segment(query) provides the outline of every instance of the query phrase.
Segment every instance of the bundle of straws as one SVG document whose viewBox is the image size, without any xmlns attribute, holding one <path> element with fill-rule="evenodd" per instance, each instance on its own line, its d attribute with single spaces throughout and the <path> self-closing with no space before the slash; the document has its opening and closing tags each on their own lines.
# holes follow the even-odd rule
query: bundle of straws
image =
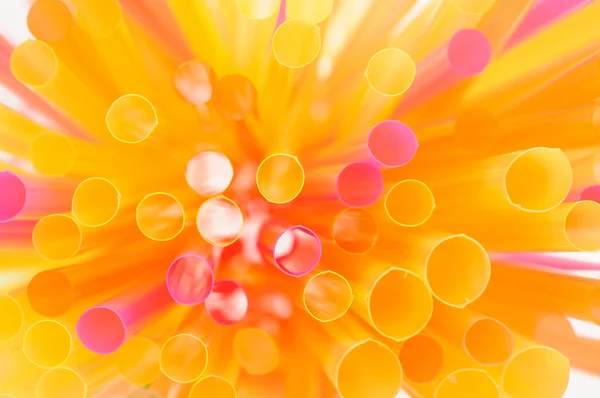
<svg viewBox="0 0 600 398">
<path fill-rule="evenodd" d="M 600 2 L 576 0 L 31 0 L 26 22 L 33 38 L 14 46 L 0 36 L 0 84 L 23 104 L 19 110 L 0 105 L 0 395 L 15 398 L 153 397 L 228 398 L 393 398 L 397 396 L 449 398 L 561 398 L 573 369 L 600 376 L 600 341 L 575 334 L 571 320 L 600 323 L 599 259 L 594 253 L 600 250 L 600 113 L 594 99 L 599 96 Z"/>
</svg>

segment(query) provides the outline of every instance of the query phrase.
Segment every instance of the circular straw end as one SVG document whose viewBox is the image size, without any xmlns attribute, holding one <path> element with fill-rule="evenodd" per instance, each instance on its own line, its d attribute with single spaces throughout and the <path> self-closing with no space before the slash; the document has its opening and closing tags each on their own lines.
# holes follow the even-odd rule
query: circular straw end
<svg viewBox="0 0 600 398">
<path fill-rule="evenodd" d="M 464 29 L 457 32 L 451 39 L 448 45 L 447 50 L 448 60 L 453 70 L 457 73 L 466 76 L 471 76 L 481 73 L 487 66 L 491 58 L 491 46 L 486 36 L 480 31 L 473 29 Z"/>
<path fill-rule="evenodd" d="M 7 222 L 19 215 L 25 206 L 27 195 L 27 191 L 24 182 L 14 173 L 7 171 L 2 171 L 0 174 L 0 222 Z"/>
<path fill-rule="evenodd" d="M 394 397 L 399 393 L 403 377 L 402 369 L 398 357 L 386 346 L 374 340 L 368 339 L 356 344 L 345 353 L 338 364 L 335 379 L 337 389 L 341 397 L 348 398 L 363 398 L 372 397 L 375 390 L 378 397 Z"/>
<path fill-rule="evenodd" d="M 93 307 L 83 313 L 79 319 L 76 327 L 78 336 L 83 345 L 92 352 L 99 354 L 109 354 L 118 350 L 123 344 L 126 338 L 126 328 L 122 319 L 118 313 L 106 307 Z"/>
<path fill-rule="evenodd" d="M 412 84 L 416 75 L 416 67 L 414 62 L 408 54 L 401 50 L 394 48 L 389 48 L 380 51 L 372 56 L 367 66 L 365 73 L 367 81 L 371 88 L 381 95 L 388 96 L 398 96 L 404 93 Z"/>
<path fill-rule="evenodd" d="M 245 317 L 248 310 L 248 299 L 246 293 L 240 284 L 233 280 L 219 280 L 214 285 L 212 291 L 206 300 L 205 305 L 206 310 L 210 317 L 219 325 L 224 326 L 228 326 L 236 324 L 242 321 Z"/>
<path fill-rule="evenodd" d="M 485 371 L 477 369 L 463 369 L 450 374 L 443 379 L 437 388 L 435 394 L 435 398 L 475 397 L 482 398 L 500 398 L 500 392 L 498 387 L 494 381 Z"/>
<path fill-rule="evenodd" d="M 282 233 L 277 240 L 273 249 L 273 257 L 275 264 L 281 271 L 290 276 L 299 277 L 308 274 L 317 266 L 320 260 L 322 252 L 322 248 L 320 238 L 314 232 L 307 228 L 302 226 L 293 226 Z"/>
<path fill-rule="evenodd" d="M 164 343 L 160 355 L 160 367 L 164 375 L 176 383 L 191 383 L 200 377 L 206 369 L 208 361 L 208 351 L 206 345 L 198 338 L 190 334 L 179 334 L 172 337 Z"/>
<path fill-rule="evenodd" d="M 435 200 L 431 191 L 427 185 L 420 181 L 416 180 L 405 180 L 397 183 L 389 190 L 385 198 L 384 205 L 388 217 L 397 224 L 404 227 L 416 227 L 425 223 L 431 216 L 435 208 Z"/>
<path fill-rule="evenodd" d="M 167 272 L 166 281 L 168 291 L 175 302 L 182 305 L 193 306 L 204 302 L 211 292 L 213 285 L 213 272 L 211 266 L 203 257 L 191 255 L 187 255 L 178 258 L 171 264 Z"/>
<path fill-rule="evenodd" d="M 107 180 L 102 178 L 93 177 L 85 180 L 78 185 L 73 196 L 72 205 L 72 209 L 73 217 L 81 224 L 88 227 L 100 227 L 110 222 L 116 215 L 119 209 L 121 196 L 114 184 Z"/>
<path fill-rule="evenodd" d="M 336 217 L 333 224 L 332 234 L 334 242 L 341 250 L 353 254 L 363 254 L 368 252 L 375 244 L 378 238 L 379 232 L 379 227 L 376 219 L 370 213 L 363 209 L 357 208 L 348 208 L 339 213 Z"/>
<path fill-rule="evenodd" d="M 321 37 L 317 26 L 304 20 L 296 19 L 290 19 L 281 24 L 274 33 L 273 40 L 273 53 L 278 62 L 284 66 L 291 68 L 300 68 L 309 64 L 317 57 L 321 46 Z"/>
<path fill-rule="evenodd" d="M 440 344 L 434 339 L 426 335 L 419 334 L 405 341 L 399 353 L 399 358 L 405 377 L 414 383 L 426 383 L 430 382 L 436 378 L 440 372 L 444 363 L 444 351 Z"/>
<path fill-rule="evenodd" d="M 72 398 L 84 398 L 86 395 L 87 389 L 83 380 L 79 374 L 72 370 L 67 368 L 55 368 L 47 371 L 40 377 L 36 385 L 35 390 L 37 398 L 63 398 L 67 397 Z"/>
<path fill-rule="evenodd" d="M 384 191 L 384 181 L 379 167 L 369 163 L 358 162 L 347 165 L 339 174 L 336 183 L 338 197 L 341 202 L 352 207 L 366 207 L 376 202 Z"/>
<path fill-rule="evenodd" d="M 38 221 L 33 230 L 32 235 L 33 245 L 36 251 L 42 258 L 53 261 L 59 261 L 66 260 L 72 257 L 79 251 L 82 241 L 82 236 L 80 228 L 73 218 L 59 214 L 44 217 Z"/>
<path fill-rule="evenodd" d="M 261 194 L 268 202 L 278 204 L 288 203 L 295 199 L 300 193 L 304 187 L 305 177 L 304 170 L 297 157 L 287 154 L 280 153 L 271 155 L 265 158 L 259 166 L 256 172 L 256 184 L 258 189 Z"/>
<path fill-rule="evenodd" d="M 410 162 L 415 155 L 419 145 L 413 131 L 403 123 L 393 120 L 387 120 L 376 125 L 370 132 L 367 143 L 367 147 L 374 158 L 382 165 L 388 167 L 399 167 L 405 165 Z"/>
<path fill-rule="evenodd" d="M 212 375 L 201 379 L 193 386 L 190 392 L 189 398 L 202 398 L 206 397 L 225 398 L 237 398 L 237 393 L 235 387 L 227 380 L 218 376 Z"/>
<path fill-rule="evenodd" d="M 56 53 L 49 44 L 39 40 L 28 40 L 15 47 L 10 58 L 10 68 L 13 75 L 17 80 L 23 84 L 35 87 L 42 87 L 47 85 L 57 74 L 59 62 Z"/>
<path fill-rule="evenodd" d="M 347 312 L 352 304 L 354 298 L 352 288 L 348 281 L 343 276 L 331 271 L 325 271 L 315 275 L 309 279 L 304 288 L 303 293 L 303 301 L 305 309 L 312 317 L 321 322 L 330 322 L 340 318 Z"/>
<path fill-rule="evenodd" d="M 49 320 L 43 320 L 35 323 L 27 329 L 23 338 L 23 351 L 26 357 L 34 364 L 42 368 L 53 368 L 59 366 L 66 361 L 71 352 L 72 344 L 72 340 L 70 332 L 61 324 L 55 321 Z"/>
</svg>

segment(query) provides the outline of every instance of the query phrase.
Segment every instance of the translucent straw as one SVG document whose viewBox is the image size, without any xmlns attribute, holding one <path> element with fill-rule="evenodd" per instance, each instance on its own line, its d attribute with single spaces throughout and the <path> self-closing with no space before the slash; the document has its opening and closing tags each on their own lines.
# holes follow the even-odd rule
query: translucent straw
<svg viewBox="0 0 600 398">
<path fill-rule="evenodd" d="M 156 241 L 167 241 L 173 239 L 183 230 L 185 221 L 184 211 L 180 203 L 174 196 L 167 193 L 159 193 L 148 194 L 141 200 L 136 209 L 136 219 L 138 227 L 143 234 L 149 238 Z"/>
<path fill-rule="evenodd" d="M 242 321 L 245 317 L 248 310 L 248 298 L 242 286 L 234 280 L 218 280 L 213 286 L 213 288 L 205 303 L 205 307 L 207 312 L 213 321 L 222 326 L 227 326 L 236 324 Z"/>
<path fill-rule="evenodd" d="M 160 369 L 168 378 L 178 383 L 189 383 L 199 378 L 204 372 L 206 368 L 208 360 L 208 353 L 207 346 L 196 336 L 189 334 L 177 334 L 166 341 L 162 347 L 160 357 Z"/>
<path fill-rule="evenodd" d="M 211 197 L 223 193 L 229 186 L 233 180 L 234 172 L 231 162 L 226 155 L 220 152 L 210 151 L 206 151 L 196 154 L 188 163 L 186 169 L 186 180 L 188 184 L 199 195 Z"/>
<path fill-rule="evenodd" d="M 245 328 L 239 330 L 236 334 L 233 340 L 233 354 L 236 361 L 251 375 L 264 375 L 269 373 L 276 369 L 279 364 L 280 358 L 279 348 L 273 338 L 260 329 L 254 328 Z"/>
<path fill-rule="evenodd" d="M 274 222 L 263 225 L 259 237 L 259 247 L 266 259 L 274 264 L 284 273 L 291 276 L 298 277 L 302 276 L 312 271 L 317 265 L 321 257 L 322 251 L 321 243 L 319 237 L 311 230 L 303 226 L 289 226 Z"/>
<path fill-rule="evenodd" d="M 346 166 L 339 174 L 336 183 L 338 198 L 345 204 L 352 207 L 365 207 L 374 203 L 381 195 L 384 189 L 384 181 L 378 166 L 368 163 L 353 163 Z"/>
<path fill-rule="evenodd" d="M 24 315 L 21 307 L 17 300 L 10 296 L 2 295 L 0 298 L 0 311 L 3 315 L 3 320 L 0 324 L 0 341 L 6 341 L 18 334 L 22 327 Z"/>
<path fill-rule="evenodd" d="M 219 376 L 211 375 L 199 380 L 192 388 L 189 395 L 189 398 L 217 397 L 222 398 L 236 398 L 237 396 L 236 390 L 233 384 L 226 379 Z"/>
<path fill-rule="evenodd" d="M 322 271 L 309 279 L 304 288 L 303 295 L 303 300 L 304 306 L 307 311 L 312 317 L 321 322 L 330 322 L 340 318 L 348 311 L 354 299 L 352 287 L 344 277 L 332 271 Z"/>
<path fill-rule="evenodd" d="M 287 154 L 280 153 L 268 156 L 261 162 L 256 172 L 256 184 L 259 191 L 266 200 L 272 203 L 281 204 L 290 202 L 298 196 L 302 190 L 305 179 L 304 170 L 297 157 Z"/>
<path fill-rule="evenodd" d="M 114 184 L 108 180 L 101 178 L 94 177 L 85 180 L 78 185 L 73 196 L 72 209 L 73 216 L 80 224 L 90 227 L 99 227 L 104 225 L 111 221 L 116 215 L 120 207 L 121 195 Z"/>
<path fill-rule="evenodd" d="M 178 92 L 187 102 L 194 105 L 206 104 L 212 97 L 213 85 L 215 78 L 214 74 L 209 65 L 196 60 L 190 60 L 180 65 L 176 71 L 174 77 L 174 82 Z"/>
<path fill-rule="evenodd" d="M 341 249 L 349 253 L 358 254 L 363 254 L 369 251 L 376 243 L 379 233 L 379 226 L 372 214 L 363 209 L 350 208 L 343 210 L 337 214 L 333 223 L 332 236 L 335 244 Z"/>
<path fill-rule="evenodd" d="M 73 145 L 69 138 L 60 134 L 50 133 L 41 133 L 34 138 L 30 145 L 30 155 L 32 163 L 36 170 L 40 173 L 49 176 L 61 176 L 69 172 L 75 161 L 75 150 Z"/>
<path fill-rule="evenodd" d="M 232 200 L 224 196 L 218 196 L 207 200 L 199 208 L 196 219 L 196 225 L 200 234 L 206 241 L 215 246 L 220 247 L 225 247 L 234 243 L 241 235 L 244 224 L 244 215 L 238 205 Z"/>
<path fill-rule="evenodd" d="M 9 171 L 2 171 L 0 174 L 0 222 L 6 222 L 17 216 L 23 209 L 25 205 L 27 197 L 27 190 L 22 180 L 15 174 Z"/>
<path fill-rule="evenodd" d="M 158 117 L 155 109 L 152 103 L 143 96 L 135 94 L 127 94 L 114 101 L 108 110 L 106 116 L 106 124 L 113 137 L 121 142 L 133 144 L 142 142 L 149 137 L 158 125 Z"/>
<path fill-rule="evenodd" d="M 23 349 L 24 353 L 31 362 L 42 368 L 52 368 L 60 366 L 65 362 L 71 353 L 72 345 L 72 340 L 71 333 L 61 323 L 50 320 L 42 320 L 31 325 L 26 331 L 23 337 Z"/>
<path fill-rule="evenodd" d="M 79 250 L 82 243 L 82 234 L 80 228 L 73 218 L 65 215 L 56 214 L 47 216 L 38 221 L 33 231 L 32 235 L 33 245 L 37 253 L 43 258 L 54 261 L 61 261 L 66 260 L 74 256 Z"/>
<path fill-rule="evenodd" d="M 387 120 L 376 125 L 370 132 L 367 142 L 368 149 L 374 158 L 384 166 L 391 167 L 397 167 L 405 165 L 414 157 L 419 145 L 413 131 L 407 126 L 399 121 L 391 120 Z"/>
<path fill-rule="evenodd" d="M 207 260 L 202 257 L 194 255 L 186 255 L 178 258 L 171 264 L 167 272 L 166 279 L 167 287 L 172 298 L 177 304 L 192 306 L 204 302 L 211 292 L 213 285 L 213 270 Z"/>
<path fill-rule="evenodd" d="M 36 396 L 39 398 L 62 398 L 66 397 L 73 398 L 83 398 L 86 396 L 87 388 L 81 376 L 76 372 L 67 368 L 55 368 L 49 370 L 41 376 L 37 383 L 35 388 Z"/>
<path fill-rule="evenodd" d="M 143 338 L 133 338 L 121 347 L 117 353 L 117 366 L 120 374 L 132 384 L 143 385 L 147 385 L 153 382 L 159 376 L 160 372 L 159 362 L 160 358 L 160 348 L 156 343 L 149 339 Z"/>
<path fill-rule="evenodd" d="M 405 377 L 413 383 L 428 383 L 434 380 L 438 375 L 442 369 L 444 361 L 444 351 L 441 345 L 433 338 L 424 334 L 418 334 L 405 341 L 399 353 L 399 357 Z"/>
<path fill-rule="evenodd" d="M 479 369 L 462 369 L 450 374 L 443 379 L 437 388 L 435 394 L 435 398 L 455 398 L 470 397 L 493 398 L 499 398 L 501 397 L 499 388 L 491 376 L 486 373 L 486 371 Z"/>
<path fill-rule="evenodd" d="M 397 183 L 391 187 L 385 197 L 384 205 L 386 212 L 390 219 L 399 225 L 405 227 L 416 227 L 426 222 L 431 216 L 435 208 L 435 200 L 431 191 L 427 185 L 420 181 L 416 180 L 405 180 Z"/>
</svg>

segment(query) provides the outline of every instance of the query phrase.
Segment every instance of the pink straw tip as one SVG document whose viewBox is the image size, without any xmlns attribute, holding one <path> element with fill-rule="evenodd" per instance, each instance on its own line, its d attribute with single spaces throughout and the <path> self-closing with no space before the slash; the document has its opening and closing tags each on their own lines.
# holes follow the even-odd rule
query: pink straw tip
<svg viewBox="0 0 600 398">
<path fill-rule="evenodd" d="M 600 185 L 593 185 L 585 188 L 581 191 L 579 196 L 579 200 L 586 200 L 593 201 L 599 203 L 600 203 Z"/>
<path fill-rule="evenodd" d="M 212 291 L 206 300 L 205 307 L 210 317 L 218 324 L 222 326 L 227 326 L 236 324 L 240 322 L 245 318 L 248 308 L 248 298 L 242 286 L 235 281 L 231 280 L 221 280 L 214 283 Z"/>
<path fill-rule="evenodd" d="M 461 75 L 470 76 L 475 75 L 483 71 L 488 64 L 491 58 L 491 46 L 486 36 L 480 31 L 473 29 L 465 29 L 457 32 L 451 39 L 448 45 L 447 52 L 448 59 L 453 70 Z"/>
<path fill-rule="evenodd" d="M 273 256 L 275 263 L 280 270 L 286 274 L 291 276 L 298 277 L 308 274 L 316 267 L 320 260 L 322 252 L 322 248 L 320 240 L 316 234 L 308 228 L 301 226 L 294 226 L 283 232 L 276 241 L 273 251 Z"/>
<path fill-rule="evenodd" d="M 213 272 L 209 263 L 202 257 L 194 255 L 186 255 L 178 258 L 171 264 L 167 272 L 166 280 L 167 288 L 173 300 L 179 304 L 191 306 L 203 303 L 212 291 L 214 280 Z"/>
<path fill-rule="evenodd" d="M 360 162 L 347 165 L 339 174 L 337 180 L 337 194 L 340 201 L 351 207 L 365 207 L 374 203 L 382 195 L 384 188 L 384 179 L 378 166 L 373 164 Z"/>
<path fill-rule="evenodd" d="M 419 145 L 414 132 L 407 126 L 403 123 L 395 120 L 387 120 L 378 124 L 372 129 L 368 138 L 367 147 L 374 158 L 381 164 L 388 167 L 399 167 L 404 165 L 411 161 L 415 154 Z"/>
<path fill-rule="evenodd" d="M 6 222 L 17 216 L 24 208 L 27 196 L 27 192 L 24 182 L 16 175 L 9 171 L 2 171 L 0 174 L 0 222 Z"/>
<path fill-rule="evenodd" d="M 91 351 L 98 354 L 109 354 L 115 352 L 124 343 L 126 336 L 126 328 L 122 319 L 118 313 L 106 307 L 93 307 L 82 314 L 76 326 L 77 335 L 84 346 Z"/>
</svg>

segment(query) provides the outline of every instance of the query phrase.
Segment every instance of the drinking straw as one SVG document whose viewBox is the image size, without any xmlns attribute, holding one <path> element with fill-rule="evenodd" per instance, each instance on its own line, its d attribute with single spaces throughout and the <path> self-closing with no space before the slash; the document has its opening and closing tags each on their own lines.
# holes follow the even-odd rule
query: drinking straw
<svg viewBox="0 0 600 398">
<path fill-rule="evenodd" d="M 37 397 L 42 398 L 56 398 L 63 397 L 84 398 L 86 395 L 87 388 L 81 376 L 76 372 L 68 368 L 54 368 L 45 372 L 36 383 L 35 392 Z"/>
<path fill-rule="evenodd" d="M 323 271 L 314 275 L 306 282 L 303 293 L 303 303 L 306 310 L 313 318 L 320 322 L 330 322 L 340 318 L 349 310 L 354 298 L 352 288 L 346 279 L 339 274 L 332 271 Z"/>
<path fill-rule="evenodd" d="M 436 398 L 456 398 L 469 396 L 491 398 L 500 398 L 500 390 L 492 378 L 485 370 L 477 369 L 460 369 L 446 376 L 437 387 L 434 396 Z"/>
<path fill-rule="evenodd" d="M 177 91 L 187 103 L 194 105 L 200 105 L 205 104 L 211 100 L 215 76 L 213 71 L 209 65 L 196 60 L 189 60 L 180 65 L 175 72 L 174 77 L 174 81 Z"/>
<path fill-rule="evenodd" d="M 224 39 L 219 31 L 216 19 L 217 15 L 208 4 L 195 2 L 197 3 L 192 4 L 185 0 L 168 0 L 167 3 L 178 25 L 185 37 L 186 42 L 196 59 L 209 64 L 215 71 L 219 77 L 231 71 L 227 70 L 230 59 L 229 49 L 225 47 Z"/>
<path fill-rule="evenodd" d="M 364 162 L 350 163 L 340 171 L 337 177 L 336 188 L 338 197 L 341 202 L 351 207 L 365 207 L 371 205 L 380 197 L 383 192 L 383 178 L 379 169 L 376 165 Z"/>
<path fill-rule="evenodd" d="M 84 31 L 89 34 L 108 72 L 111 79 L 117 85 L 120 94 L 136 92 L 146 96 L 149 92 L 149 81 L 147 71 L 128 27 L 125 22 L 121 6 L 117 0 L 106 1 L 102 0 L 74 0 L 73 5 L 77 20 Z"/>
<path fill-rule="evenodd" d="M 561 0 L 542 1 L 532 7 L 511 37 L 506 46 L 507 49 L 522 42 L 529 37 L 539 32 L 550 24 L 559 20 L 571 14 L 588 5 L 592 1 L 586 0 L 567 1 Z"/>
<path fill-rule="evenodd" d="M 281 0 L 258 1 L 254 0 L 237 0 L 237 12 L 233 14 L 236 22 L 234 27 L 232 66 L 236 73 L 247 75 L 256 87 L 261 87 L 265 77 L 268 58 L 268 50 L 271 43 L 273 31 L 276 23 Z"/>
<path fill-rule="evenodd" d="M 182 305 L 192 306 L 204 302 L 210 294 L 213 287 L 213 269 L 207 260 L 201 256 L 193 255 L 183 255 L 172 262 L 167 272 L 166 279 L 166 283 L 169 293 L 175 302 Z"/>
<path fill-rule="evenodd" d="M 82 127 L 88 132 L 105 141 L 109 136 L 103 127 L 101 121 L 103 111 L 108 108 L 106 101 L 91 90 L 64 64 L 59 60 L 53 48 L 46 43 L 39 40 L 28 40 L 16 47 L 10 58 L 10 70 L 17 80 L 33 89 L 44 98 L 68 114 Z"/>
<path fill-rule="evenodd" d="M 97 354 L 110 354 L 120 348 L 128 337 L 134 334 L 136 329 L 155 314 L 167 309 L 173 302 L 165 285 L 158 285 L 154 284 L 154 278 L 150 277 L 148 282 L 115 296 L 108 300 L 85 311 L 79 318 L 77 325 L 77 333 L 80 340 L 87 349 Z"/>
<path fill-rule="evenodd" d="M 340 320 L 342 324 L 334 322 L 323 324 L 324 329 L 317 330 L 312 323 L 305 323 L 304 329 L 310 332 L 310 336 L 306 336 L 305 342 L 317 357 L 321 363 L 329 381 L 334 385 L 338 394 L 345 398 L 357 398 L 372 395 L 383 397 L 393 397 L 399 392 L 403 377 L 403 372 L 397 355 L 386 345 L 369 337 L 367 331 L 349 317 L 345 316 Z"/>
<path fill-rule="evenodd" d="M 234 172 L 231 162 L 225 154 L 213 151 L 203 151 L 194 156 L 187 164 L 186 173 L 186 180 L 191 188 L 200 195 L 209 197 L 223 193 L 229 186 L 233 180 Z"/>
<path fill-rule="evenodd" d="M 205 303 L 205 307 L 208 314 L 215 323 L 222 326 L 228 326 L 236 324 L 244 320 L 248 310 L 248 297 L 243 287 L 234 280 L 228 279 L 222 279 L 214 283 L 212 290 Z"/>
<path fill-rule="evenodd" d="M 491 46 L 493 55 L 499 54 L 505 50 L 509 42 L 525 21 L 537 0 L 516 0 L 511 2 L 499 1 L 495 1 L 489 10 L 483 14 L 476 27 L 485 34 L 489 41 Z"/>
<path fill-rule="evenodd" d="M 462 106 L 469 107 L 477 104 L 498 109 L 509 109 L 530 93 L 537 85 L 546 83 L 552 80 L 562 72 L 570 70 L 591 56 L 595 48 L 593 43 L 597 42 L 598 33 L 588 29 L 580 29 L 590 23 L 600 11 L 600 6 L 594 3 L 560 21 L 521 45 L 514 48 L 490 64 L 485 74 L 472 85 L 465 94 Z M 565 40 L 565 33 L 578 28 L 579 35 L 569 36 L 569 40 Z M 542 46 L 548 50 L 541 52 L 531 51 Z M 509 68 L 512 72 L 508 78 L 504 72 Z M 544 65 L 544 71 L 539 70 L 535 65 Z M 518 96 L 510 97 L 519 92 Z M 535 76 L 533 82 L 529 80 Z"/>
<path fill-rule="evenodd" d="M 379 246 L 372 254 L 374 260 L 399 264 L 417 274 L 426 284 L 432 295 L 442 302 L 453 307 L 462 308 L 478 299 L 485 290 L 488 284 L 491 272 L 490 260 L 483 246 L 477 241 L 471 237 L 463 234 L 456 235 L 423 230 L 417 232 L 413 235 L 403 231 L 393 224 L 381 237 Z M 393 244 L 386 236 L 394 236 Z"/>
<path fill-rule="evenodd" d="M 104 225 L 111 221 L 116 215 L 119 209 L 121 195 L 113 183 L 106 179 L 93 177 L 82 181 L 77 187 L 73 196 L 72 212 L 74 217 L 80 224 L 90 227 L 99 227 Z"/>
<path fill-rule="evenodd" d="M 115 94 L 115 88 L 102 67 L 102 61 L 89 35 L 80 28 L 67 5 L 59 0 L 40 0 L 32 4 L 27 15 L 27 25 L 32 35 L 37 39 L 49 44 L 54 50 L 59 60 L 71 70 L 88 86 L 93 87 L 95 92 L 108 99 Z"/>
<path fill-rule="evenodd" d="M 117 352 L 117 363 L 119 374 L 131 383 L 138 385 L 146 385 L 150 384 L 157 378 L 160 373 L 160 369 L 159 362 L 161 349 L 155 342 L 149 339 L 136 337 L 125 343 Z"/>
<path fill-rule="evenodd" d="M 484 366 L 492 366 L 505 363 L 511 357 L 514 346 L 514 339 L 511 330 L 501 322 L 495 319 L 481 315 L 468 309 L 457 309 L 443 305 L 435 305 L 431 321 L 428 326 L 453 346 L 462 347 L 473 361 Z"/>
<path fill-rule="evenodd" d="M 506 394 L 518 396 L 534 396 L 542 398 L 551 397 L 564 394 L 569 381 L 570 369 L 569 359 L 553 349 L 543 346 L 527 344 L 518 340 L 515 350 L 515 354 L 507 363 L 503 371 L 500 384 L 502 389 Z M 524 369 L 529 370 L 524 373 Z"/>
<path fill-rule="evenodd" d="M 137 225 L 141 232 L 147 237 L 156 241 L 168 241 L 174 239 L 184 229 L 185 221 L 184 209 L 178 199 L 173 195 L 163 192 L 157 192 L 145 196 L 139 203 L 136 208 L 136 219 Z"/>
<path fill-rule="evenodd" d="M 587 200 L 588 201 L 593 201 L 599 203 L 600 203 L 600 186 L 598 185 L 593 185 L 585 188 L 580 192 L 578 200 L 583 201 Z"/>
<path fill-rule="evenodd" d="M 133 94 L 127 94 L 114 101 L 108 110 L 106 116 L 106 123 L 109 130 L 113 137 L 119 141 L 132 144 L 139 143 L 148 138 L 158 125 L 158 117 L 154 107 L 151 102 L 141 95 Z"/>
<path fill-rule="evenodd" d="M 370 212 L 359 208 L 347 208 L 336 214 L 332 226 L 331 234 L 334 242 L 340 249 L 346 252 L 356 254 L 366 254 L 375 244 L 379 234 L 379 227 L 377 221 Z"/>
<path fill-rule="evenodd" d="M 348 110 L 339 137 L 343 139 L 352 139 L 367 126 L 371 126 L 386 119 L 392 110 L 396 108 L 403 95 L 412 85 L 415 80 L 416 70 L 414 61 L 406 52 L 396 48 L 388 48 L 379 51 L 372 55 L 365 69 L 365 77 Z"/>
<path fill-rule="evenodd" d="M 0 327 L 0 341 L 6 341 L 17 335 L 22 328 L 24 315 L 21 306 L 15 298 L 7 295 L 2 295 L 0 298 L 0 311 L 3 315 L 3 321 Z"/>
<path fill-rule="evenodd" d="M 163 344 L 160 355 L 160 368 L 163 374 L 173 381 L 179 383 L 189 383 L 195 381 L 203 374 L 206 369 L 209 355 L 207 348 L 204 342 L 194 335 L 190 334 L 176 334 L 169 339 Z"/>
<path fill-rule="evenodd" d="M 481 32 L 475 29 L 462 29 L 455 33 L 445 46 L 418 65 L 415 80 L 406 94 L 400 106 L 395 115 L 401 115 L 421 105 L 470 77 L 481 73 L 487 66 L 491 58 L 491 46 L 486 36 Z"/>
<path fill-rule="evenodd" d="M 257 328 L 244 328 L 237 331 L 233 339 L 233 355 L 235 359 L 244 370 L 252 375 L 265 375 L 275 370 L 279 364 L 280 360 L 280 350 L 275 340 L 268 334 L 262 330 Z"/>
<path fill-rule="evenodd" d="M 10 220 L 17 216 L 24 208 L 27 198 L 27 188 L 21 179 L 15 174 L 9 171 L 2 171 L 0 174 L 0 222 L 5 222 Z"/>
<path fill-rule="evenodd" d="M 269 155 L 261 162 L 256 172 L 256 184 L 259 191 L 266 200 L 271 203 L 281 204 L 290 202 L 296 198 L 300 193 L 304 185 L 305 176 L 303 167 L 297 157 L 288 154 L 281 153 Z"/>
<path fill-rule="evenodd" d="M 33 323 L 26 329 L 22 342 L 24 355 L 34 364 L 42 368 L 54 368 L 63 365 L 71 353 L 72 345 L 72 339 L 71 334 L 67 328 L 62 324 L 56 321 L 50 320 L 44 320 Z"/>
<path fill-rule="evenodd" d="M 486 292 L 479 302 L 474 303 L 475 308 L 508 323 L 511 328 L 518 329 L 529 324 L 539 318 L 543 318 L 545 314 L 559 314 L 563 318 L 567 316 L 586 321 L 598 322 L 598 304 L 599 290 L 597 280 L 578 276 L 563 272 L 558 273 L 547 267 L 532 269 L 520 265 L 516 266 L 508 264 L 495 263 L 493 276 Z M 517 317 L 518 321 L 509 323 L 511 313 L 504 308 L 517 303 L 531 303 L 529 306 L 540 307 L 534 311 L 542 314 L 535 316 L 525 314 Z M 537 324 L 526 329 L 527 334 L 535 334 L 532 330 L 536 328 Z M 517 272 L 521 276 L 517 281 L 510 278 Z M 483 306 L 489 299 L 494 304 L 489 307 Z M 519 316 L 516 309 L 511 312 Z M 532 308 L 526 307 L 530 313 Z M 522 290 L 526 286 L 531 288 Z"/>
<path fill-rule="evenodd" d="M 396 341 L 405 340 L 419 333 L 429 321 L 432 312 L 433 302 L 430 289 L 420 276 L 411 271 L 383 263 L 370 260 L 357 261 L 344 257 L 340 257 L 336 260 L 332 257 L 324 259 L 324 263 L 333 270 L 344 276 L 351 284 L 354 296 L 353 310 L 370 323 L 377 332 L 384 336 Z M 354 263 L 358 267 L 351 269 L 347 269 L 348 265 Z M 345 265 L 341 268 L 337 265 L 338 261 Z M 408 302 L 414 305 L 401 305 Z"/>
<path fill-rule="evenodd" d="M 189 396 L 191 398 L 199 398 L 208 396 L 212 396 L 226 398 L 237 398 L 237 393 L 235 387 L 226 379 L 219 376 L 209 375 L 201 379 L 193 386 Z"/>
<path fill-rule="evenodd" d="M 378 124 L 372 128 L 367 141 L 367 148 L 372 155 L 381 165 L 389 167 L 398 167 L 403 166 L 412 160 L 417 150 L 419 145 L 413 132 L 408 126 L 398 121 L 392 120 L 388 120 Z"/>
<path fill-rule="evenodd" d="M 66 260 L 74 256 L 80 249 L 82 242 L 82 233 L 80 228 L 74 219 L 69 216 L 58 214 L 54 214 L 42 218 L 37 223 L 32 233 L 33 245 L 36 251 L 42 258 L 53 261 L 61 261 Z"/>
<path fill-rule="evenodd" d="M 287 19 L 302 19 L 314 24 L 320 23 L 329 17 L 333 8 L 333 0 L 318 1 L 316 0 L 309 1 L 291 0 L 287 0 L 285 4 L 286 8 L 286 13 Z"/>
<path fill-rule="evenodd" d="M 417 180 L 404 180 L 393 185 L 386 194 L 384 202 L 385 212 L 392 221 L 403 227 L 416 227 L 422 225 L 430 218 L 436 207 L 435 199 L 431 191 L 426 184 Z"/>
<path fill-rule="evenodd" d="M 256 86 L 247 78 L 241 75 L 227 75 L 218 79 L 213 86 L 211 101 L 219 113 L 226 118 L 238 121 L 242 120 L 250 114 L 254 109 L 256 105 L 256 99 L 257 95 Z"/>
<path fill-rule="evenodd" d="M 68 137 L 62 135 L 51 133 L 41 133 L 34 138 L 30 145 L 30 155 L 31 161 L 36 171 L 44 175 L 51 176 L 61 176 L 67 174 L 75 162 L 75 149 Z"/>
<path fill-rule="evenodd" d="M 418 384 L 423 383 L 430 383 L 437 377 L 442 369 L 444 361 L 444 350 L 437 340 L 426 334 L 417 334 L 404 342 L 399 353 L 399 359 L 405 376 L 410 382 Z"/>
<path fill-rule="evenodd" d="M 234 243 L 241 235 L 244 224 L 244 215 L 236 202 L 224 196 L 220 195 L 207 200 L 200 206 L 196 219 L 196 225 L 202 238 L 211 244 L 218 247 L 225 247 Z"/>
<path fill-rule="evenodd" d="M 494 4 L 498 0 L 449 0 L 457 9 L 466 14 L 482 14 L 488 11 Z"/>
<path fill-rule="evenodd" d="M 316 267 L 320 260 L 322 251 L 320 238 L 313 231 L 301 225 L 291 226 L 284 223 L 272 221 L 266 224 L 260 229 L 258 246 L 264 258 L 284 273 L 294 277 L 299 277 L 309 273 Z"/>
</svg>

